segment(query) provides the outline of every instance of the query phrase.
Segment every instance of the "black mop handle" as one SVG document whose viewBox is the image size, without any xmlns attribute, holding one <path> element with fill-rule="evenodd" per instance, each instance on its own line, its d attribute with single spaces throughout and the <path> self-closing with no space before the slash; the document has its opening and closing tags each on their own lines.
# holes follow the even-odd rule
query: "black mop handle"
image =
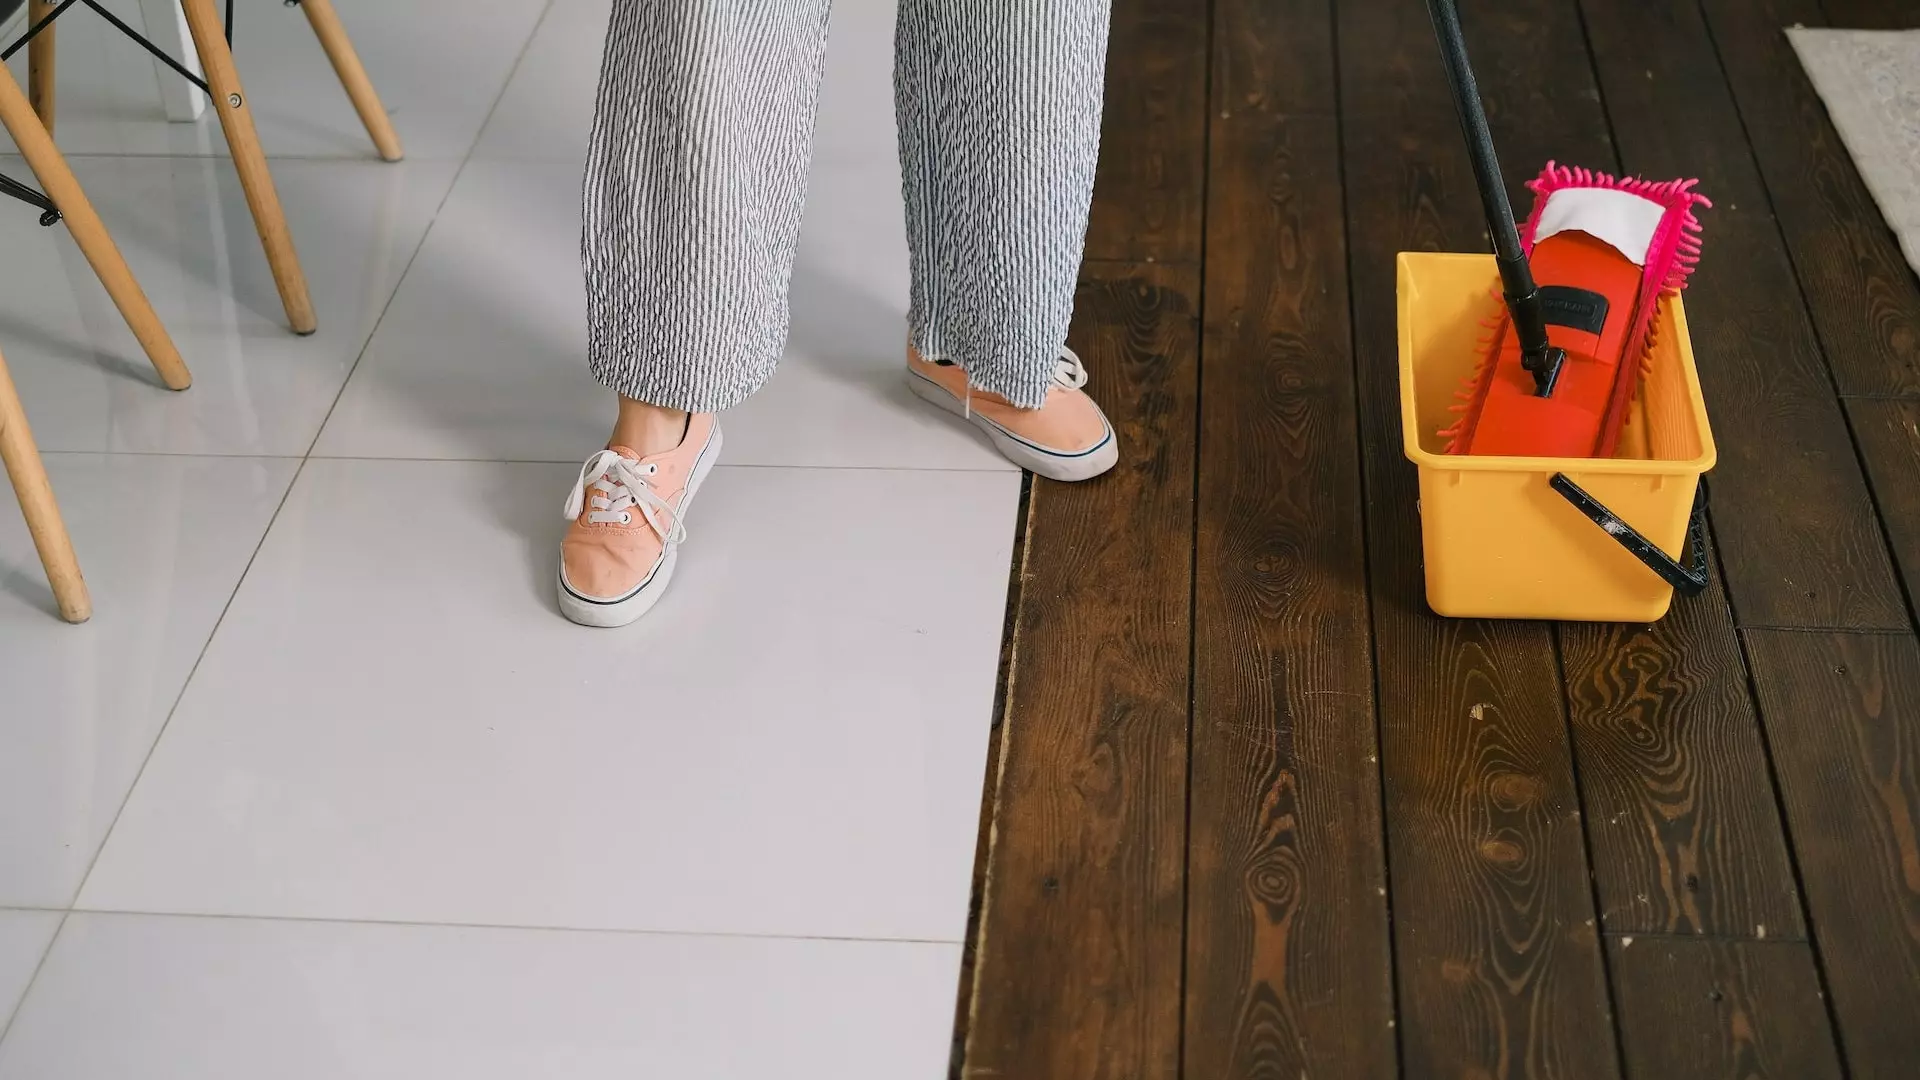
<svg viewBox="0 0 1920 1080">
<path fill-rule="evenodd" d="M 1525 367 L 1534 375 L 1539 396 L 1550 396 L 1561 358 L 1550 348 L 1540 297 L 1520 241 L 1489 128 L 1470 64 L 1454 0 L 1427 0 L 1465 138 L 1494 246 L 1505 297 L 1518 336 Z"/>
</svg>

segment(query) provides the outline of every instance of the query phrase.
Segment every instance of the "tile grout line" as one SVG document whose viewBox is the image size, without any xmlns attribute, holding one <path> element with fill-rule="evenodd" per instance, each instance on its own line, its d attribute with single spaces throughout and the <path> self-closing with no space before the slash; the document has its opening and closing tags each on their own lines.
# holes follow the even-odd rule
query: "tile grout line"
<svg viewBox="0 0 1920 1080">
<path fill-rule="evenodd" d="M 568 461 L 473 458 L 415 458 L 316 454 L 316 448 L 334 412 L 432 234 L 468 166 L 484 159 L 476 156 L 484 136 L 534 42 L 555 9 L 550 0 L 528 35 L 464 156 L 412 159 L 437 165 L 456 164 L 453 175 L 395 281 L 395 285 L 347 369 L 334 398 L 303 454 L 152 453 L 106 450 L 47 451 L 51 455 L 109 457 L 180 457 L 212 460 L 231 459 L 294 462 L 293 472 L 182 683 L 66 907 L 19 907 L 0 905 L 0 912 L 44 913 L 59 916 L 14 1009 L 0 1024 L 0 1043 L 27 1006 L 71 914 L 132 918 L 196 919 L 382 926 L 398 926 L 561 933 L 586 933 L 772 941 L 809 941 L 966 947 L 964 940 L 611 928 L 451 922 L 123 910 L 80 907 L 79 900 L 160 744 L 246 581 L 311 461 L 348 460 L 528 464 L 572 464 Z M 917 473 L 998 474 L 1010 471 L 999 468 L 747 464 L 730 464 L 727 468 L 773 468 Z M 77 154 L 77 158 L 111 161 L 138 160 L 214 160 L 217 154 Z M 358 158 L 286 155 L 271 160 L 359 167 L 378 164 Z M 572 162 L 513 160 L 512 164 L 578 165 Z"/>
<path fill-rule="evenodd" d="M 305 467 L 304 459 L 295 469 L 241 572 L 236 578 L 220 611 L 201 646 L 161 724 L 155 733 L 102 838 L 92 854 L 65 910 L 69 913 L 74 911 L 82 893 L 148 766 L 187 693 L 217 634 L 287 502 Z"/>
<path fill-rule="evenodd" d="M 1019 479 L 1027 475 L 1022 469 L 991 466 L 939 466 L 849 465 L 758 462 L 716 462 L 712 467 L 717 470 L 733 469 L 844 472 L 872 472 L 918 474 L 924 473 L 1007 476 Z M 419 463 L 562 465 L 577 467 L 573 459 L 393 457 L 370 455 L 313 454 L 302 460 Z"/>
<path fill-rule="evenodd" d="M 11 1011 L 0 1023 L 0 1050 L 4 1049 L 5 1043 L 14 1023 L 25 1009 L 35 986 L 71 913 L 70 911 L 55 911 L 59 917 L 53 932 L 48 938 L 32 971 Z"/>
<path fill-rule="evenodd" d="M 430 241 L 435 227 L 468 168 L 474 162 L 474 155 L 514 80 L 518 75 L 533 42 L 547 21 L 556 0 L 547 0 L 546 5 L 528 33 L 486 113 L 475 130 L 473 139 L 421 235 L 419 242 L 395 281 L 395 285 L 356 354 L 305 452 L 302 456 L 303 465 L 314 458 L 314 453 L 326 429 L 411 272 Z"/>
<path fill-rule="evenodd" d="M 509 87 L 520 71 L 531 45 L 551 15 L 556 0 L 545 0 L 540 14 L 535 20 L 507 72 L 486 114 L 475 129 L 472 141 L 461 156 L 417 156 L 410 154 L 403 160 L 409 163 L 441 164 L 456 163 L 460 166 L 454 177 L 455 184 L 466 164 L 470 162 Z M 62 153 L 65 160 L 217 160 L 231 156 L 223 132 L 220 148 L 193 153 L 157 152 L 102 152 Z M 326 154 L 265 154 L 269 165 L 275 161 L 294 161 L 306 163 L 368 164 L 398 164 L 360 156 L 341 156 Z M 532 164 L 563 165 L 575 162 L 543 159 L 507 159 Z M 0 158 L 24 160 L 16 145 L 11 152 L 0 152 Z M 192 122 L 196 127 L 206 123 L 203 117 Z M 299 0 L 287 0 L 288 6 L 296 5 Z"/>
<path fill-rule="evenodd" d="M 179 458 L 203 460 L 303 462 L 310 460 L 321 461 L 381 462 L 445 464 L 577 465 L 573 459 L 530 457 L 449 457 L 361 454 L 285 454 L 110 450 L 43 450 L 42 456 L 89 457 Z M 852 465 L 760 462 L 727 462 L 715 464 L 716 469 L 752 469 L 810 471 L 972 474 L 1023 476 L 1023 470 L 999 466 Z"/>
<path fill-rule="evenodd" d="M 329 917 L 320 916 L 168 911 L 78 907 L 62 911 L 51 909 L 24 909 L 20 910 L 71 915 L 103 916 L 111 918 L 133 918 L 305 924 L 318 925 L 462 929 L 510 932 L 581 934 L 761 941 L 800 941 L 949 946 L 959 948 L 966 944 L 962 939 L 929 937 L 865 937 L 848 935 L 658 929 L 432 920 Z"/>
<path fill-rule="evenodd" d="M 357 353 L 326 416 L 316 430 L 314 438 L 286 486 L 243 569 L 235 580 L 227 598 L 207 635 L 165 717 L 155 734 L 109 824 L 79 880 L 69 904 L 28 981 L 12 1014 L 0 1028 L 0 1045 L 10 1032 L 14 1021 L 29 1002 L 47 961 L 86 885 L 97 865 L 161 742 L 209 651 L 226 617 L 272 532 L 273 528 L 304 473 L 306 465 L 334 409 L 373 340 L 412 268 L 431 235 L 432 231 L 472 157 L 474 151 L 525 57 L 535 37 L 551 11 L 553 0 L 549 0 L 539 18 L 531 28 L 488 111 L 475 132 L 474 138 L 415 247 L 405 266 L 395 280 L 395 285 Z"/>
<path fill-rule="evenodd" d="M 966 941 L 940 938 L 876 937 L 617 928 L 333 918 L 212 913 L 155 912 L 126 910 L 0 906 L 0 913 L 47 914 L 59 917 L 11 1013 L 0 1021 L 0 1048 L 4 1045 L 14 1023 L 24 1011 L 68 919 L 74 915 L 103 916 L 109 918 L 285 923 L 350 927 L 383 927 L 488 931 L 509 933 L 614 935 L 618 936 L 754 942 L 799 942 L 893 946 L 943 946 L 965 951 Z"/>
</svg>

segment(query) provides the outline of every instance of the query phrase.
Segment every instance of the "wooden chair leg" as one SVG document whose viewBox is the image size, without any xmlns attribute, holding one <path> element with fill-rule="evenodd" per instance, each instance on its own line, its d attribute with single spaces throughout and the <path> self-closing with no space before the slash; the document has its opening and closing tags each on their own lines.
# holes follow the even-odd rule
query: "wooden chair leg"
<svg viewBox="0 0 1920 1080">
<path fill-rule="evenodd" d="M 49 133 L 53 132 L 55 121 L 55 34 L 58 24 L 50 24 L 28 45 L 29 65 L 29 94 L 33 110 Z M 29 0 L 27 26 L 36 25 L 54 10 L 56 0 Z"/>
<path fill-rule="evenodd" d="M 20 400 L 4 361 L 0 356 L 0 454 L 63 618 L 72 623 L 85 622 L 92 614 L 89 594 Z"/>
<path fill-rule="evenodd" d="M 0 122 L 8 131 L 47 195 L 64 216 L 70 232 L 167 387 L 178 391 L 191 385 L 189 370 L 67 163 L 5 65 L 0 65 Z"/>
<path fill-rule="evenodd" d="M 229 148 L 293 332 L 303 335 L 314 332 L 316 321 L 308 289 L 281 206 L 213 0 L 182 0 L 182 5 Z"/>
<path fill-rule="evenodd" d="M 301 4 L 314 31 L 382 159 L 390 163 L 403 159 L 404 151 L 388 114 L 364 69 L 330 0 L 302 0 Z"/>
</svg>

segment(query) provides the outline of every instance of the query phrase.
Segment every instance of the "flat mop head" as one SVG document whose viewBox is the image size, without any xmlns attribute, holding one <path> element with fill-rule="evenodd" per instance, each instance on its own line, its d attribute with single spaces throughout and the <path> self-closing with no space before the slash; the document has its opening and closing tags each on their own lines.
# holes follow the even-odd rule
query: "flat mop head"
<svg viewBox="0 0 1920 1080">
<path fill-rule="evenodd" d="M 1521 236 L 1542 301 L 1550 344 L 1566 351 L 1566 360 L 1550 396 L 1538 396 L 1535 376 L 1523 366 L 1520 344 L 1505 304 L 1487 322 L 1479 361 L 1453 409 L 1460 419 L 1444 432 L 1449 453 L 1533 457 L 1613 457 L 1651 354 L 1656 314 L 1664 297 L 1680 291 L 1699 257 L 1701 228 L 1694 209 L 1711 205 L 1689 179 L 1657 183 L 1549 165 L 1529 186 L 1537 198 Z"/>
</svg>

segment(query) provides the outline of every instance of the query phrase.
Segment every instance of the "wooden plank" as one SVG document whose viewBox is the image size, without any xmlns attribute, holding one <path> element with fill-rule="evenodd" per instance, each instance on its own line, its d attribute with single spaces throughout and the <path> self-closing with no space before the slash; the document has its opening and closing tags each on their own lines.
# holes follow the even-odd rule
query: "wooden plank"
<svg viewBox="0 0 1920 1080">
<path fill-rule="evenodd" d="M 1782 28 L 1825 23 L 1819 0 L 1702 0 L 1705 11 L 1757 161 L 1838 389 L 1844 394 L 1920 396 L 1920 286 L 1879 209 L 1858 174 Z"/>
<path fill-rule="evenodd" d="M 1849 399 L 1846 404 L 1859 450 L 1866 465 L 1880 515 L 1909 596 L 1920 595 L 1920 402 L 1887 400 Z"/>
<path fill-rule="evenodd" d="M 1396 365 L 1394 254 L 1401 250 L 1486 250 L 1479 208 L 1424 7 L 1395 0 L 1355 0 L 1337 5 L 1356 366 L 1360 393 L 1370 572 L 1403 1065 L 1407 1076 L 1577 1077 L 1618 1075 L 1552 640 L 1542 624 L 1440 621 L 1424 608 L 1414 474 L 1401 453 Z M 1468 28 L 1496 139 L 1517 180 L 1569 146 L 1605 147 L 1605 119 L 1569 76 L 1586 68 L 1576 12 L 1562 2 L 1526 0 L 1476 9 Z"/>
<path fill-rule="evenodd" d="M 1634 931 L 1681 928 L 1715 933 L 1802 932 L 1771 790 L 1733 766 L 1763 763 L 1759 734 L 1746 693 L 1746 672 L 1718 581 L 1711 592 L 1649 631 L 1575 625 L 1559 628 L 1582 790 L 1587 798 L 1594 874 L 1610 928 Z M 1585 58 L 1568 45 L 1553 60 L 1550 137 L 1534 139 L 1563 160 L 1605 168 L 1618 167 Z M 1538 20 L 1531 11 L 1509 9 L 1507 25 L 1487 22 L 1495 12 L 1474 11 L 1478 38 L 1530 47 L 1527 28 Z M 1480 66 L 1506 70 L 1513 60 L 1495 50 Z M 1503 105 L 1497 84 L 1491 88 L 1489 110 L 1499 116 Z M 1528 173 L 1518 166 L 1509 169 L 1510 180 Z M 1529 196 L 1516 192 L 1517 206 L 1526 207 Z M 1621 829 L 1616 823 L 1637 822 L 1646 827 Z"/>
<path fill-rule="evenodd" d="M 1568 625 L 1558 630 L 1587 821 L 1590 852 L 1603 925 L 1614 932 L 1686 932 L 1738 936 L 1802 936 L 1804 926 L 1771 785 L 1753 780 L 1766 775 L 1764 746 L 1748 690 L 1748 676 L 1718 567 L 1708 592 L 1691 600 L 1677 599 L 1670 615 L 1653 627 Z M 1634 124 L 1640 118 L 1615 114 L 1615 123 Z M 1611 153 L 1603 164 L 1618 171 L 1619 159 Z"/>
<path fill-rule="evenodd" d="M 27 93 L 32 110 L 51 136 L 57 128 L 58 53 L 57 48 L 58 24 L 47 24 L 28 44 Z M 55 0 L 30 0 L 22 27 L 37 26 L 54 12 Z M 6 46 L 15 45 L 15 38 L 2 43 Z"/>
<path fill-rule="evenodd" d="M 1629 1076 L 1745 1080 L 1837 1080 L 1842 1074 L 1809 945 L 1797 942 L 1726 941 L 1664 936 L 1627 936 L 1609 938 L 1609 959 Z"/>
<path fill-rule="evenodd" d="M 1101 154 L 1086 246 L 1088 259 L 1156 261 L 1197 261 L 1200 256 L 1204 191 L 1207 71 L 1207 18 L 1205 6 L 1192 0 L 1113 0 Z"/>
<path fill-rule="evenodd" d="M 1717 205 L 1707 222 L 1707 256 L 1687 297 L 1702 380 L 1720 447 L 1712 484 L 1722 566 L 1742 626 L 1896 628 L 1908 620 L 1839 404 L 1708 31 L 1695 3 L 1646 4 L 1583 0 L 1595 58 L 1623 163 L 1648 177 L 1696 176 Z"/>
<path fill-rule="evenodd" d="M 959 1080 L 963 1075 L 967 1037 L 971 1023 L 987 868 L 992 843 L 1000 760 L 1005 742 L 1006 688 L 1011 670 L 1016 628 L 1026 574 L 1031 491 L 1034 477 L 1028 473 L 1023 481 L 1016 521 L 1013 551 L 1009 572 L 1006 612 L 996 686 L 1003 689 L 994 706 L 982 786 L 975 859 L 970 890 L 967 925 L 955 1002 L 955 1018 L 949 1062 L 949 1080 Z"/>
<path fill-rule="evenodd" d="M 1568 625 L 1559 631 L 1602 925 L 1613 933 L 1679 932 L 1770 938 L 1804 936 L 1804 924 L 1749 690 L 1746 668 L 1723 593 L 1717 580 L 1705 595 L 1676 601 L 1671 614 L 1654 626 Z"/>
<path fill-rule="evenodd" d="M 1853 1077 L 1907 1080 L 1920 1060 L 1920 644 L 1910 635 L 1749 631 L 1746 637 L 1767 732 L 1843 1050 Z"/>
<path fill-rule="evenodd" d="M 1821 0 L 1833 26 L 1858 29 L 1905 29 L 1920 28 L 1920 8 L 1916 8 L 1912 0 Z"/>
<path fill-rule="evenodd" d="M 1073 343 L 1089 363 L 1092 392 L 1108 411 L 1125 451 L 1120 467 L 1097 482 L 1070 486 L 1035 480 L 1030 502 L 1028 559 L 1015 640 L 964 1077 L 1062 1079 L 1176 1075 L 1179 1063 L 1191 569 L 1198 275 L 1196 266 L 1099 264 L 1088 268 L 1078 298 Z"/>
<path fill-rule="evenodd" d="M 1323 0 L 1222 0 L 1215 10 L 1214 116 L 1210 147 L 1195 617 L 1194 717 L 1190 768 L 1185 1076 L 1210 1078 L 1391 1076 L 1395 1069 L 1392 989 L 1356 425 L 1328 3 Z"/>
</svg>

